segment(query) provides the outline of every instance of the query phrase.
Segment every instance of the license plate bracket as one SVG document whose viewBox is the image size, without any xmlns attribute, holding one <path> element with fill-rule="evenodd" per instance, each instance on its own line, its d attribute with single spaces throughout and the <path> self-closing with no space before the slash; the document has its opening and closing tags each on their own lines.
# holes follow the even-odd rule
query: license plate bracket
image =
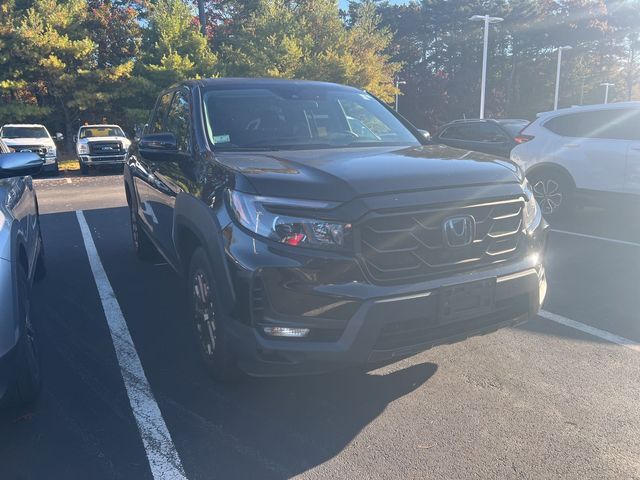
<svg viewBox="0 0 640 480">
<path fill-rule="evenodd" d="M 495 304 L 496 278 L 490 278 L 472 282 L 442 287 L 439 290 L 438 324 L 443 325 L 489 314 L 494 310 Z"/>
</svg>

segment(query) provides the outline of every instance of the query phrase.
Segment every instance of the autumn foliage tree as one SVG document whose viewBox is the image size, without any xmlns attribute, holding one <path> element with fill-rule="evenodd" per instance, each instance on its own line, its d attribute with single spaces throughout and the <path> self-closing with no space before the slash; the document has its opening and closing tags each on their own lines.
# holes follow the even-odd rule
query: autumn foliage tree
<svg viewBox="0 0 640 480">
<path fill-rule="evenodd" d="M 471 15 L 488 12 L 506 19 L 490 29 L 487 115 L 529 118 L 552 107 L 557 46 L 571 44 L 574 48 L 563 59 L 560 105 L 601 102 L 601 82 L 613 82 L 612 101 L 640 97 L 640 1 L 609 0 L 494 0 L 488 4 L 485 0 L 424 0 L 398 4 L 380 0 L 355 0 L 338 4 L 337 0 L 0 0 L 0 123 L 11 121 L 36 121 L 66 132 L 69 140 L 80 122 L 107 119 L 131 130 L 134 125 L 144 123 L 159 91 L 182 79 L 221 76 L 268 76 L 332 81 L 364 88 L 391 104 L 396 92 L 395 79 L 403 79 L 400 112 L 420 127 L 432 129 L 454 118 L 478 116 L 482 26 L 468 21 Z"/>
</svg>

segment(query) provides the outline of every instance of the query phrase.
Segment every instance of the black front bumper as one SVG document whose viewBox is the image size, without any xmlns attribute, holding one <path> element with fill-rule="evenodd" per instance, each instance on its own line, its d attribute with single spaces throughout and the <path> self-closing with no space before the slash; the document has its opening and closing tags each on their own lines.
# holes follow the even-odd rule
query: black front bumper
<svg viewBox="0 0 640 480">
<path fill-rule="evenodd" d="M 250 375 L 265 376 L 319 373 L 356 365 L 388 362 L 420 352 L 436 345 L 455 342 L 471 336 L 492 332 L 499 328 L 524 322 L 537 312 L 546 292 L 546 281 L 542 258 L 546 235 L 542 226 L 529 239 L 528 254 L 516 260 L 440 278 L 400 285 L 375 285 L 368 280 L 356 259 L 336 255 L 299 252 L 258 241 L 232 224 L 226 230 L 226 253 L 237 300 L 228 321 L 231 342 L 238 355 L 239 367 Z M 491 311 L 478 311 L 478 315 L 467 315 L 461 320 L 440 324 L 439 306 L 442 287 L 486 280 L 496 283 Z M 276 326 L 311 329 L 306 338 L 276 338 L 264 333 L 264 326 Z"/>
<path fill-rule="evenodd" d="M 90 166 L 109 166 L 124 165 L 126 158 L 126 154 L 122 154 L 110 155 L 80 155 L 79 158 L 81 163 Z"/>
</svg>

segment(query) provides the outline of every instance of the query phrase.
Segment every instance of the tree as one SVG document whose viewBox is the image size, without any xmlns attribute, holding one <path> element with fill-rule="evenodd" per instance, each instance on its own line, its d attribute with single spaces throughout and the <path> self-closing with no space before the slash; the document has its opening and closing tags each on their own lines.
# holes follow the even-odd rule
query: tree
<svg viewBox="0 0 640 480">
<path fill-rule="evenodd" d="M 136 32 L 135 11 L 116 6 L 108 1 L 66 0 L 34 0 L 26 10 L 13 12 L 21 14 L 16 17 L 10 54 L 21 60 L 22 67 L 13 73 L 13 80 L 32 90 L 40 105 L 46 105 L 60 112 L 69 143 L 83 113 L 100 112 L 101 116 L 108 112 L 113 95 L 133 71 L 133 60 L 137 52 L 137 42 L 131 34 Z"/>
<path fill-rule="evenodd" d="M 209 47 L 206 38 L 199 32 L 197 20 L 190 6 L 181 0 L 157 0 L 147 12 L 147 26 L 143 33 L 141 52 L 132 75 L 127 84 L 127 88 L 120 92 L 119 102 L 126 113 L 127 125 L 132 127 L 136 124 L 146 123 L 149 111 L 160 91 L 183 79 L 214 77 L 218 74 L 218 57 Z"/>
<path fill-rule="evenodd" d="M 323 80 L 354 85 L 367 89 L 389 102 L 394 95 L 393 76 L 399 67 L 390 61 L 384 52 L 392 37 L 387 30 L 378 28 L 379 21 L 374 8 L 363 6 L 358 19 L 349 27 L 341 20 L 336 0 L 309 0 L 293 2 L 285 0 L 260 0 L 257 9 L 249 17 L 245 25 L 221 47 L 226 75 L 261 76 Z"/>
</svg>

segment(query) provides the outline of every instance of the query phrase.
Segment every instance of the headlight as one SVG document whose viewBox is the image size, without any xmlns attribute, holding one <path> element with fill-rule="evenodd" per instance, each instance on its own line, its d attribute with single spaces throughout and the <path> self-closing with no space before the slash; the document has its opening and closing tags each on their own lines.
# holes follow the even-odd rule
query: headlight
<svg viewBox="0 0 640 480">
<path fill-rule="evenodd" d="M 351 224 L 318 219 L 304 218 L 287 214 L 279 213 L 292 208 L 308 210 L 326 210 L 336 205 L 327 202 L 323 202 L 255 196 L 235 191 L 229 190 L 228 198 L 230 208 L 237 221 L 244 227 L 259 236 L 281 243 L 292 246 L 301 246 L 330 249 L 343 249 L 349 246 L 352 229 Z"/>
<path fill-rule="evenodd" d="M 78 153 L 81 154 L 88 154 L 89 152 L 88 144 L 82 144 L 82 143 L 78 145 Z"/>
<path fill-rule="evenodd" d="M 527 180 L 525 179 L 523 186 L 526 197 L 526 201 L 524 209 L 524 222 L 526 230 L 533 230 L 537 225 L 540 221 L 541 217 L 541 212 L 533 193 Z"/>
</svg>

